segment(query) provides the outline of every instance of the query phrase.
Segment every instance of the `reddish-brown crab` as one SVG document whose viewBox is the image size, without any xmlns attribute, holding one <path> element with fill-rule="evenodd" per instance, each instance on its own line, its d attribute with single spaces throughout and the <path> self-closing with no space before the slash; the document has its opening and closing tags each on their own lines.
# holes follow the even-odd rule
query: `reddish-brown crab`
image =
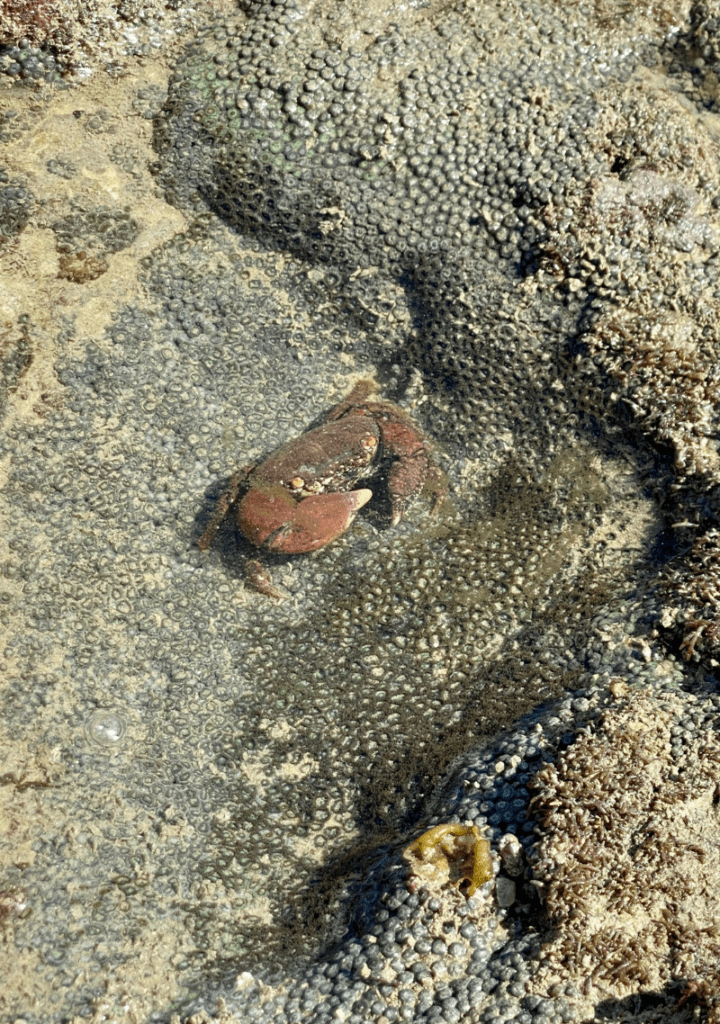
<svg viewBox="0 0 720 1024">
<path fill-rule="evenodd" d="M 236 510 L 237 523 L 246 539 L 259 548 L 288 555 L 318 550 L 348 530 L 359 509 L 369 501 L 373 492 L 367 488 L 352 489 L 383 460 L 390 462 L 387 477 L 393 525 L 397 524 L 428 481 L 432 484 L 435 509 L 446 493 L 444 477 L 431 458 L 428 448 L 409 414 L 389 401 L 366 401 L 375 387 L 370 380 L 361 380 L 341 403 L 334 407 L 320 425 L 274 451 L 264 462 L 239 469 L 232 477 L 209 524 L 197 544 L 204 551 L 210 546 L 219 526 L 231 510 Z M 246 573 L 253 586 L 266 595 L 280 598 L 284 595 L 273 586 L 268 571 L 257 559 L 246 562 Z"/>
</svg>

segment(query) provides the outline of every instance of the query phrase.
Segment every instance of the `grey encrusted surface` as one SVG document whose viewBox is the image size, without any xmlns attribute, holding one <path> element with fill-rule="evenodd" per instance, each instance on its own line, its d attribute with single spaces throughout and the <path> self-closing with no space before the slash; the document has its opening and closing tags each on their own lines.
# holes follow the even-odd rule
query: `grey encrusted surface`
<svg viewBox="0 0 720 1024">
<path fill-rule="evenodd" d="M 636 25 L 613 10 L 499 3 L 458 8 L 415 4 L 389 18 L 381 6 L 255 5 L 197 38 L 179 65 L 155 125 L 159 181 L 186 215 L 186 228 L 157 247 L 143 239 L 151 211 L 71 200 L 89 175 L 140 175 L 128 135 L 105 145 L 113 167 L 79 171 L 79 150 L 44 155 L 47 173 L 68 198 L 64 210 L 25 211 L 50 252 L 101 252 L 110 270 L 71 279 L 74 302 L 131 254 L 144 290 L 115 307 L 112 322 L 94 334 L 75 307 L 58 307 L 45 331 L 57 347 L 58 398 L 32 417 L 12 413 L 2 441 L 7 477 L 4 721 L 11 742 L 4 812 L 23 848 L 4 857 L 10 938 L 25 978 L 3 1007 L 4 1019 L 51 1020 L 87 1012 L 104 1019 L 167 1017 L 173 1007 L 214 1010 L 219 993 L 234 1019 L 295 1021 L 506 1020 L 537 1024 L 573 1019 L 576 988 L 539 994 L 531 986 L 535 908 L 523 889 L 512 913 L 488 912 L 451 895 L 432 903 L 406 894 L 400 849 L 424 826 L 451 818 L 532 839 L 526 782 L 607 696 L 612 678 L 676 688 L 684 672 L 661 645 L 659 599 L 637 603 L 672 548 L 657 500 L 672 471 L 602 391 L 608 311 L 683 313 L 709 350 L 720 284 L 712 255 L 718 193 L 710 64 L 696 83 L 702 8 L 664 11 Z M 243 588 L 240 545 L 228 527 L 208 557 L 194 547 L 226 475 L 312 424 L 358 378 L 374 371 L 384 395 L 405 401 L 437 442 L 453 500 L 434 521 L 421 500 L 399 529 L 387 529 L 387 508 L 370 506 L 341 541 L 312 557 L 274 561 L 273 574 L 291 596 L 282 606 Z M 13 389 L 39 336 L 25 322 L 6 338 Z M 123 131 L 121 114 L 79 111 L 74 118 L 91 139 Z M 540 716 L 532 709 L 580 686 L 587 692 Z M 696 494 L 686 487 L 666 508 L 691 514 Z M 145 84 L 133 109 L 159 106 L 159 93 Z M 715 439 L 712 409 L 696 435 Z M 111 284 L 91 296 L 117 303 Z M 319 947 L 335 949 L 320 966 L 312 964 Z M 32 181 L 12 187 L 43 197 Z M 653 104 L 666 112 L 649 128 Z M 587 359 L 586 336 L 601 355 Z M 675 444 L 672 422 L 660 440 Z"/>
</svg>

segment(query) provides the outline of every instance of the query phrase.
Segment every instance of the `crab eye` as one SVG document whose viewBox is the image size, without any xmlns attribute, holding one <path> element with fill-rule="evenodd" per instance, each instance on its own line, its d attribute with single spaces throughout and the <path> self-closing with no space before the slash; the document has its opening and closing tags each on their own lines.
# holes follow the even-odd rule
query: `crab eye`
<svg viewBox="0 0 720 1024">
<path fill-rule="evenodd" d="M 290 482 L 290 487 L 297 490 L 302 489 L 305 483 L 303 478 L 299 477 L 294 477 Z"/>
<path fill-rule="evenodd" d="M 377 439 L 372 436 L 365 436 L 361 441 L 361 446 L 369 450 L 374 449 L 377 445 Z"/>
</svg>

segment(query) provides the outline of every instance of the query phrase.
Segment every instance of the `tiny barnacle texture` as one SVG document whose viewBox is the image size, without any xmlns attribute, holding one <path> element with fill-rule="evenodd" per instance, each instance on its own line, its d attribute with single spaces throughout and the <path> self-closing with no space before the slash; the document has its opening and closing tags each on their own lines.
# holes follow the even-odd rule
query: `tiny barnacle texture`
<svg viewBox="0 0 720 1024">
<path fill-rule="evenodd" d="M 0 167 L 0 245 L 4 246 L 15 240 L 25 227 L 29 219 L 33 198 L 32 194 L 20 181 L 10 179 L 9 173 Z"/>
<path fill-rule="evenodd" d="M 690 863 L 710 886 L 715 863 L 709 769 L 716 755 L 716 662 L 718 301 L 717 5 L 523 0 L 340 5 L 330 0 L 263 0 L 223 9 L 177 55 L 167 90 L 144 80 L 122 114 L 87 89 L 59 94 L 59 143 L 51 152 L 32 96 L 0 122 L 18 157 L 0 181 L 0 259 L 19 279 L 30 264 L 30 238 L 49 268 L 45 291 L 9 309 L 0 339 L 5 424 L 0 446 L 6 512 L 0 560 L 2 714 L 2 818 L 15 824 L 0 841 L 8 915 L 13 984 L 0 994 L 2 1020 L 48 1024 L 73 1019 L 210 1019 L 222 997 L 224 1020 L 311 1024 L 413 1021 L 554 1024 L 594 1014 L 604 984 L 618 1005 L 655 985 L 661 1006 L 712 1000 L 715 935 L 700 915 L 701 938 L 652 885 L 677 878 L 679 904 Z M 280 607 L 241 586 L 246 542 L 227 521 L 208 555 L 196 548 L 230 475 L 316 423 L 365 377 L 419 422 L 448 477 L 451 498 L 431 520 L 422 501 L 392 530 L 387 507 L 370 503 L 339 540 L 309 556 L 268 555 L 270 570 L 288 598 Z M 439 825 L 482 843 L 494 874 L 473 893 L 409 884 L 402 849 Z M 566 907 L 583 887 L 608 915 L 642 909 L 638 933 L 583 932 Z M 6 84 L 43 75 L 35 35 L 0 61 Z M 575 853 L 585 841 L 603 869 L 595 891 Z M 643 840 L 635 804 L 659 823 Z M 680 804 L 690 824 L 664 833 Z M 554 849 L 567 853 L 567 873 L 553 871 Z"/>
</svg>

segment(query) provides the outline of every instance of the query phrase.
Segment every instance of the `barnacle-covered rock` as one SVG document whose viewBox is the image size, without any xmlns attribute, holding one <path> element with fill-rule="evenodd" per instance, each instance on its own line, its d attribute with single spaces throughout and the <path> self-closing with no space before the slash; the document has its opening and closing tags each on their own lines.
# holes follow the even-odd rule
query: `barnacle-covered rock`
<svg viewBox="0 0 720 1024">
<path fill-rule="evenodd" d="M 95 280 L 108 270 L 107 257 L 130 246 L 138 234 L 139 226 L 126 210 L 115 210 L 103 207 L 88 209 L 79 204 L 73 212 L 52 224 L 59 256 L 59 277 L 79 283 Z"/>
<path fill-rule="evenodd" d="M 34 1000 L 44 1019 L 209 1013 L 223 997 L 226 1019 L 318 1024 L 328 1021 L 571 1019 L 582 992 L 531 989 L 540 909 L 526 870 L 536 826 L 527 785 L 543 764 L 561 759 L 598 708 L 639 687 L 705 686 L 701 673 L 672 659 L 659 584 L 669 556 L 716 528 L 713 374 L 717 312 L 717 147 L 709 116 L 710 69 L 689 69 L 690 5 L 602 3 L 568 9 L 541 2 L 382 5 L 277 2 L 226 6 L 179 59 L 163 110 L 164 79 L 149 59 L 122 112 L 91 85 L 61 94 L 61 113 L 45 115 L 23 89 L 0 129 L 44 205 L 1 254 L 11 302 L 26 308 L 28 238 L 45 254 L 42 300 L 33 294 L 33 360 L 24 373 L 25 352 L 8 349 L 8 428 L 0 443 L 8 506 L 1 561 L 3 748 L 56 767 L 49 786 L 38 772 L 10 773 L 2 795 L 18 826 L 1 850 L 10 883 L 35 909 L 16 923 L 7 1016 L 25 1018 Z M 227 522 L 204 563 L 195 546 L 227 473 L 268 454 L 346 394 L 353 380 L 370 375 L 438 441 L 453 500 L 432 524 L 417 509 L 390 531 L 388 508 L 368 506 L 339 542 L 303 559 L 274 556 L 273 576 L 290 596 L 280 610 L 249 593 L 237 601 L 244 542 Z M 479 908 L 455 890 L 427 898 L 409 891 L 402 851 L 422 823 L 470 829 L 506 846 L 502 906 Z M 103 258 L 109 269 L 81 288 L 58 274 L 57 236 L 66 270 Z M 148 172 L 147 133 L 156 112 L 157 180 L 177 208 L 164 205 Z M 6 78 L 34 76 L 35 61 L 11 53 Z M 53 357 L 55 398 L 40 378 Z M 710 973 L 696 981 L 707 1003 Z M 691 749 L 703 724 L 689 723 Z"/>
<path fill-rule="evenodd" d="M 584 995 L 581 1019 L 590 1019 L 599 995 L 606 1000 L 663 991 L 670 982 L 677 982 L 680 994 L 689 985 L 715 992 L 720 941 L 717 880 L 720 869 L 717 816 L 720 745 L 716 730 L 718 699 L 635 691 L 622 699 L 564 753 L 534 777 L 532 805 L 540 837 L 531 857 L 535 882 L 557 936 L 541 952 L 541 970 L 532 983 L 536 992 L 561 975 Z M 719 1021 L 717 1003 L 705 1020 Z"/>
<path fill-rule="evenodd" d="M 15 240 L 28 223 L 34 198 L 31 192 L 18 180 L 11 180 L 8 173 L 0 168 L 0 246 L 6 245 Z"/>
<path fill-rule="evenodd" d="M 674 469 L 680 478 L 705 474 L 715 478 L 720 470 L 720 456 L 717 443 L 717 408 L 720 401 L 720 371 L 714 339 L 704 335 L 701 326 L 687 313 L 667 311 L 662 313 L 648 305 L 639 308 L 628 305 L 619 309 L 610 309 L 598 318 L 585 338 L 589 354 L 597 356 L 617 390 L 612 400 L 622 402 L 646 432 L 660 444 L 672 448 Z"/>
</svg>

